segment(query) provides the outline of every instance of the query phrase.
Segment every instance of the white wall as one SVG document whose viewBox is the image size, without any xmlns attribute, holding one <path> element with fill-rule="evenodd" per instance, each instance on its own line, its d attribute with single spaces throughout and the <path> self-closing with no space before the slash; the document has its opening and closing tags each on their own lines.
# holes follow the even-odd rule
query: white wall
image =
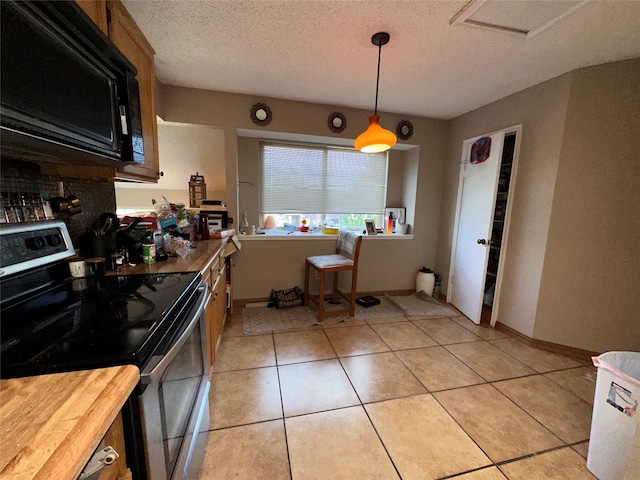
<svg viewBox="0 0 640 480">
<path fill-rule="evenodd" d="M 158 124 L 158 144 L 160 169 L 163 174 L 159 179 L 157 184 L 147 184 L 124 182 L 115 182 L 117 208 L 148 210 L 152 209 L 152 198 L 161 203 L 163 195 L 172 203 L 184 203 L 189 207 L 189 182 L 191 175 L 203 175 L 207 188 L 207 198 L 225 200 L 226 190 L 224 151 L 224 131 L 208 126 L 165 122 L 159 119 Z"/>
</svg>

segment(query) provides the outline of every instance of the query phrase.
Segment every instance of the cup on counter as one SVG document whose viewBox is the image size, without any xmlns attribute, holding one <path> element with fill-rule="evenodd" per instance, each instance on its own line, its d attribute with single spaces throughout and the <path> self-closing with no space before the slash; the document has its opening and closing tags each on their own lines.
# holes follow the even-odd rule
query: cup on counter
<svg viewBox="0 0 640 480">
<path fill-rule="evenodd" d="M 142 253 L 143 263 L 147 264 L 151 264 L 155 263 L 156 259 L 156 249 L 155 244 L 142 244 Z"/>
<path fill-rule="evenodd" d="M 254 225 L 250 225 L 246 227 L 246 235 L 255 235 L 255 227 Z"/>
<path fill-rule="evenodd" d="M 101 257 L 97 257 L 93 258 L 90 258 L 86 260 L 87 275 L 92 276 L 100 277 L 105 275 L 105 259 Z"/>
<path fill-rule="evenodd" d="M 68 262 L 69 266 L 70 273 L 73 277 L 80 278 L 87 276 L 87 271 L 86 264 L 85 260 L 76 259 Z"/>
</svg>

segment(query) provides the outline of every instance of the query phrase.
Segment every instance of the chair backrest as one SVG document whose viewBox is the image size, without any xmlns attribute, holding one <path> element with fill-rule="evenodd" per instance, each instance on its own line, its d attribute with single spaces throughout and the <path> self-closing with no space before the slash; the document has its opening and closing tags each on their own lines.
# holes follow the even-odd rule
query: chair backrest
<svg viewBox="0 0 640 480">
<path fill-rule="evenodd" d="M 336 248 L 336 252 L 353 260 L 355 265 L 357 264 L 362 236 L 358 234 L 345 230 L 340 230 L 338 235 Z"/>
</svg>

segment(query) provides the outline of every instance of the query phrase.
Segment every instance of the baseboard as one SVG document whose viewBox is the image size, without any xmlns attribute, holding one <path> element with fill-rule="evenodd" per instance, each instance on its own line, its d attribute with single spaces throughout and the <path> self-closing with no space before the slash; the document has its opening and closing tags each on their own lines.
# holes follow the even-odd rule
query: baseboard
<svg viewBox="0 0 640 480">
<path fill-rule="evenodd" d="M 239 299 L 234 299 L 233 303 L 234 307 L 235 308 L 239 308 L 243 307 L 247 304 L 251 303 L 268 302 L 269 298 L 267 297 L 261 297 L 261 298 Z"/>
<path fill-rule="evenodd" d="M 356 297 L 367 296 L 367 295 L 377 297 L 381 297 L 385 295 L 394 296 L 404 296 L 409 295 L 415 293 L 415 289 L 403 290 L 391 290 L 379 291 L 359 292 Z"/>
<path fill-rule="evenodd" d="M 564 355 L 573 358 L 587 361 L 591 359 L 592 356 L 598 356 L 599 353 L 560 344 L 555 343 L 532 338 L 517 331 L 512 328 L 505 325 L 500 322 L 496 322 L 495 328 L 520 339 L 532 347 L 547 351 Z"/>
</svg>

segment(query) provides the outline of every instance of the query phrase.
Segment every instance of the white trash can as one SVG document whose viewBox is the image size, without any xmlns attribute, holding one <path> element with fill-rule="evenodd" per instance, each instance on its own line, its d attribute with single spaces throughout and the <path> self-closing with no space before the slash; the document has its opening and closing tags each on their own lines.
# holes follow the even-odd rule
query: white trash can
<svg viewBox="0 0 640 480">
<path fill-rule="evenodd" d="M 416 276 L 416 293 L 423 291 L 430 296 L 432 296 L 435 284 L 435 274 L 432 272 L 425 272 L 419 271 Z"/>
<path fill-rule="evenodd" d="M 639 417 L 640 387 L 640 352 L 609 352 L 592 358 L 594 365 L 598 368 L 587 463 L 587 468 L 600 480 L 622 480 L 631 466 L 633 444 Z"/>
</svg>

